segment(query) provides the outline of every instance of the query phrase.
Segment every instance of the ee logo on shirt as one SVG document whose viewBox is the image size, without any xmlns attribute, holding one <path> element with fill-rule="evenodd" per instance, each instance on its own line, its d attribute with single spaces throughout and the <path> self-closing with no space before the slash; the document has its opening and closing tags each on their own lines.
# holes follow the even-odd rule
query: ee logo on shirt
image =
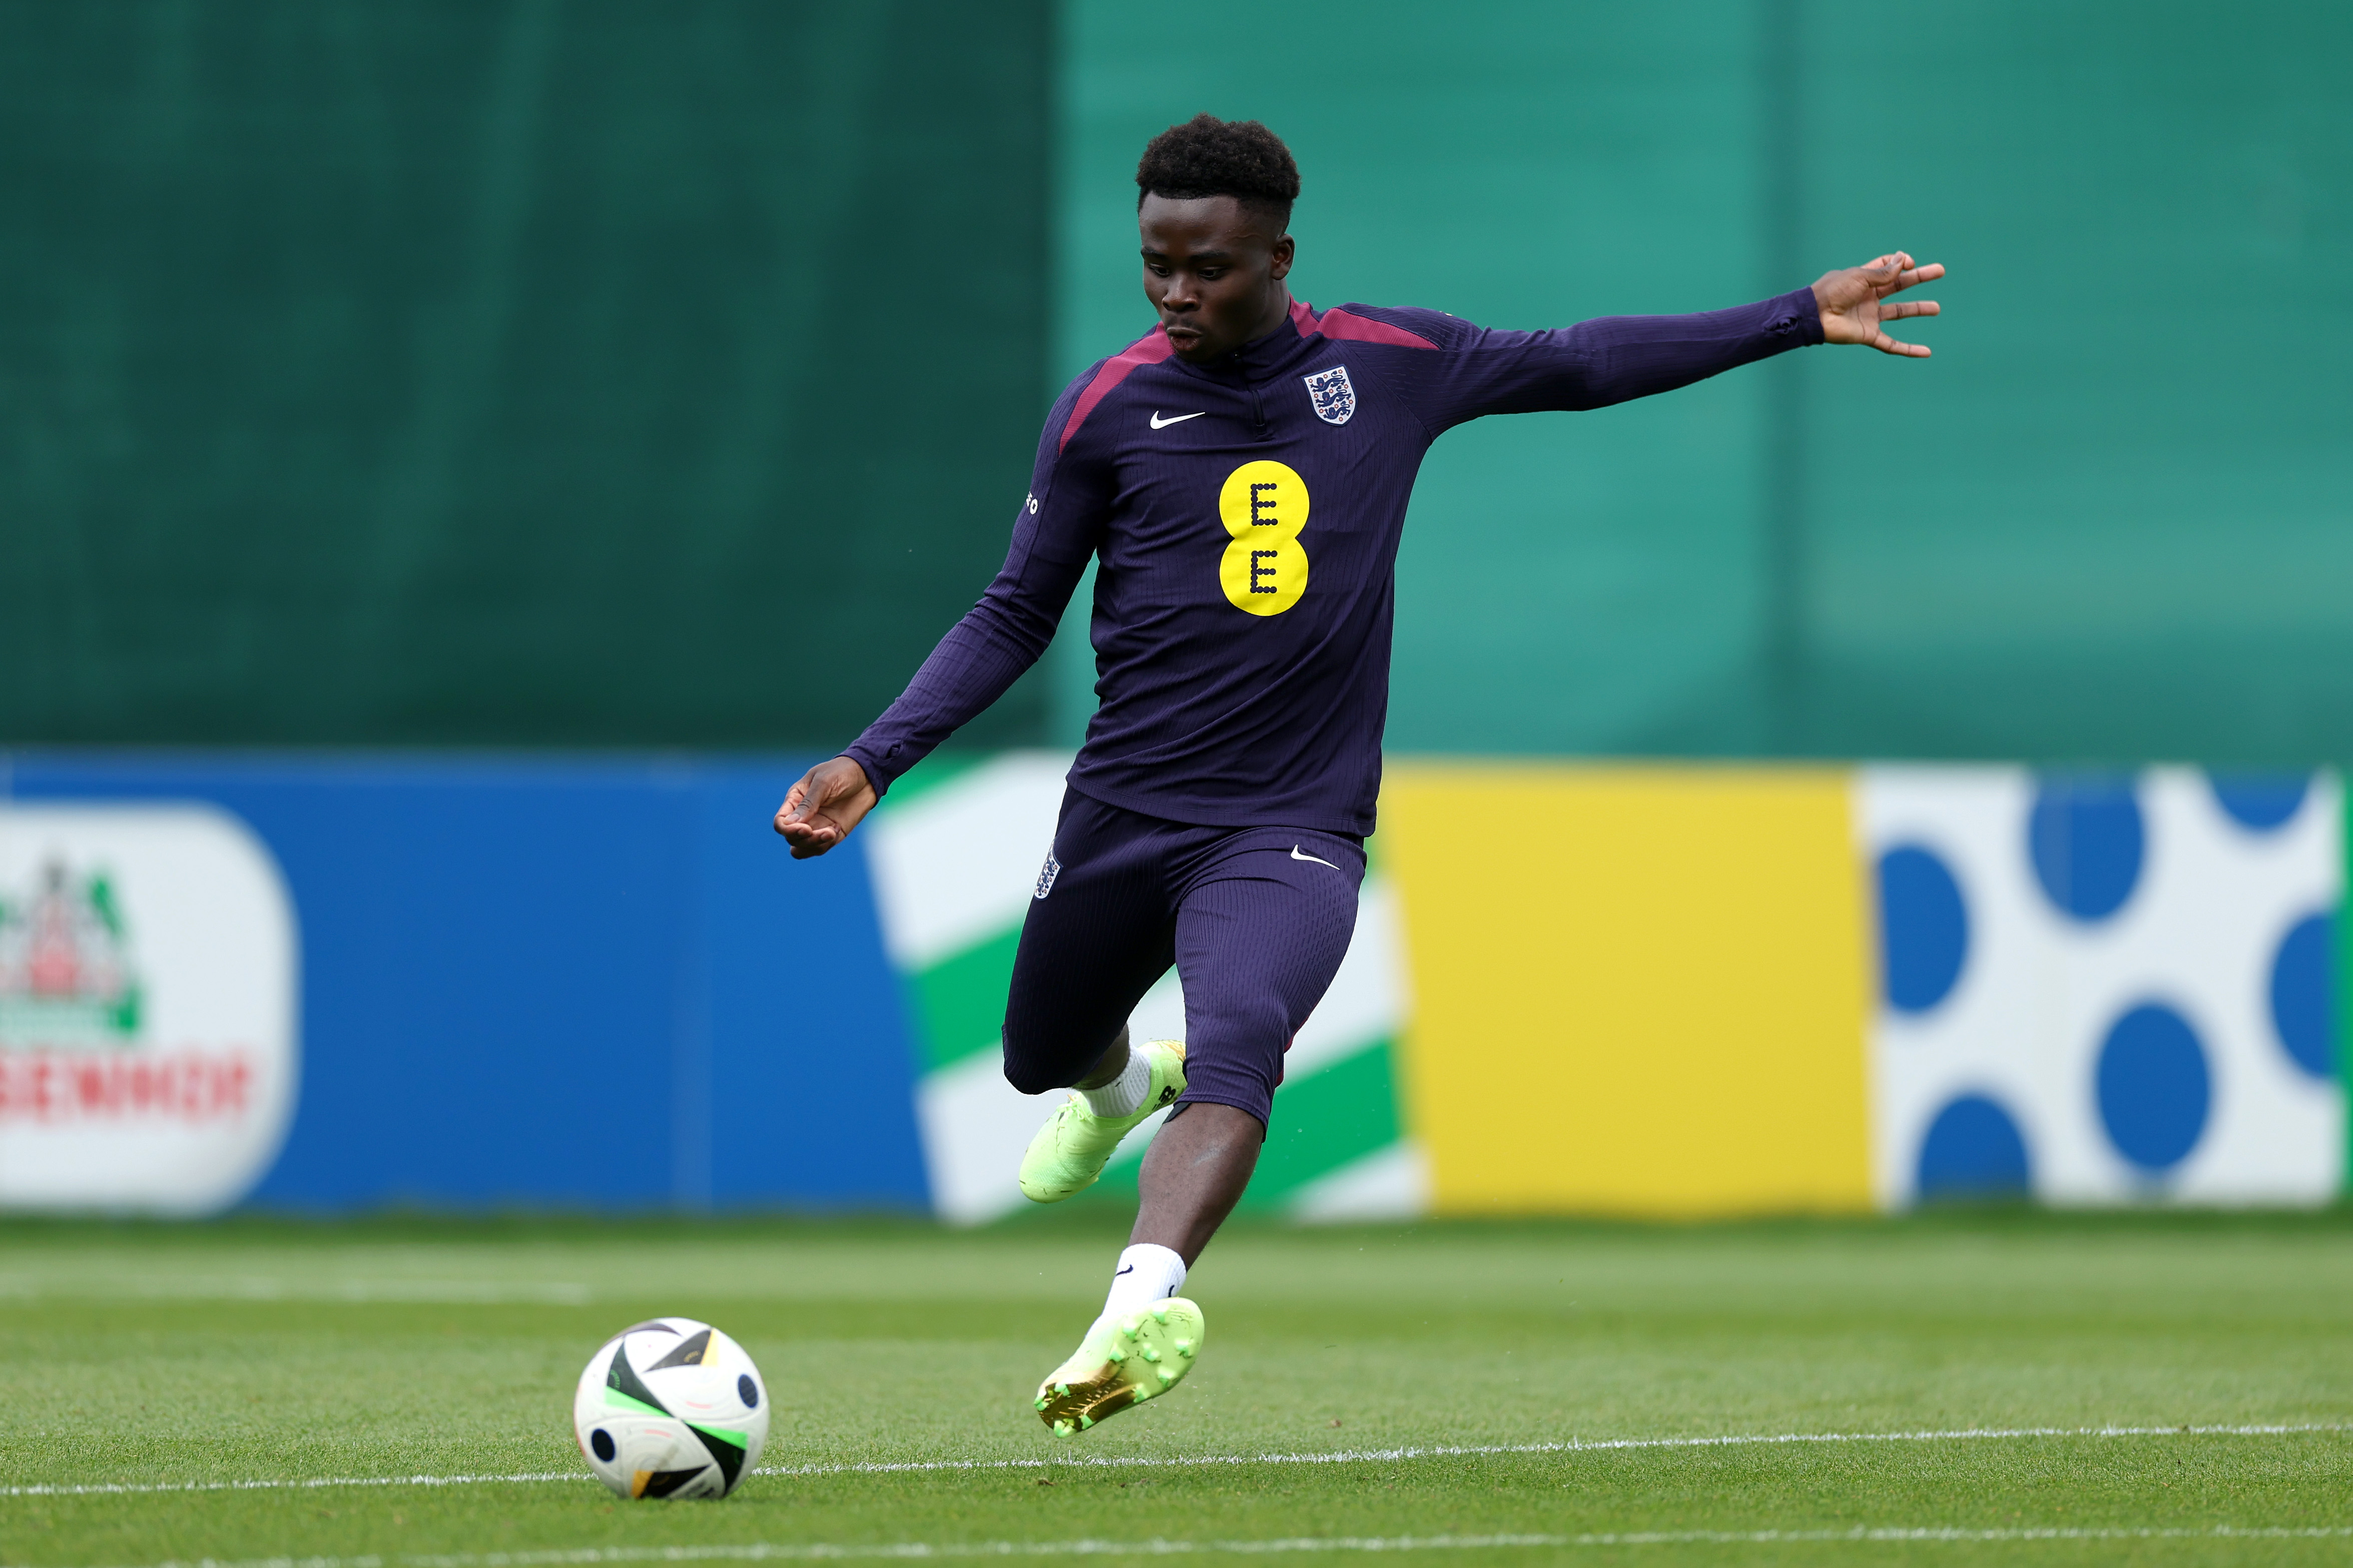
<svg viewBox="0 0 2353 1568">
<path fill-rule="evenodd" d="M 1282 614 L 1297 605 L 1307 584 L 1310 561 L 1297 539 L 1309 516 L 1310 498 L 1303 479 L 1287 465 L 1272 460 L 1254 460 L 1240 467 L 1225 480 L 1219 496 L 1219 516 L 1232 541 L 1223 552 L 1219 575 L 1228 599 L 1240 609 L 1261 616 Z"/>
</svg>

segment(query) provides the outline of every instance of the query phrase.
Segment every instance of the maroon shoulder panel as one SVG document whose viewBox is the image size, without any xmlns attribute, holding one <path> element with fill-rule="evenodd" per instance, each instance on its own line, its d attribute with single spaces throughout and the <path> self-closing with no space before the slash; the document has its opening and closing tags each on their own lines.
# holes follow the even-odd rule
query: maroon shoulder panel
<svg viewBox="0 0 2353 1568">
<path fill-rule="evenodd" d="M 1320 331 L 1328 340 L 1368 342 L 1396 346 L 1436 351 L 1439 345 L 1415 332 L 1376 320 L 1356 316 L 1342 309 L 1335 309 L 1324 313 L 1320 320 Z"/>
<path fill-rule="evenodd" d="M 1093 408 L 1131 374 L 1142 366 L 1161 363 L 1171 357 L 1174 350 L 1164 332 L 1156 325 L 1149 333 L 1110 360 L 1106 361 L 1077 401 L 1058 443 L 1058 452 L 1065 447 Z"/>
</svg>

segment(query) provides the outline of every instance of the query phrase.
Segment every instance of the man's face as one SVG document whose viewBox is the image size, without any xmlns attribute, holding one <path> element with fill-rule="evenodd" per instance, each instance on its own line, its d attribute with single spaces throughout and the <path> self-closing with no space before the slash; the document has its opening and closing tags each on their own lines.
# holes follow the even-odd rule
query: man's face
<svg viewBox="0 0 2353 1568">
<path fill-rule="evenodd" d="M 1147 194 L 1139 210 L 1145 291 L 1155 307 L 1177 357 L 1195 363 L 1214 360 L 1278 326 L 1288 303 L 1282 282 L 1290 268 L 1294 247 L 1290 237 L 1268 234 L 1266 221 L 1234 197 L 1216 196 L 1179 200 Z"/>
</svg>

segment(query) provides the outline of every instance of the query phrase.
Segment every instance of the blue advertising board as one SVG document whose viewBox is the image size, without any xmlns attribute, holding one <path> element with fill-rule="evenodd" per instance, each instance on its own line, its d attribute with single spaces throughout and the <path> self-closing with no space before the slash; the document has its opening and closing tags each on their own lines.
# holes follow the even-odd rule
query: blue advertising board
<svg viewBox="0 0 2353 1568">
<path fill-rule="evenodd" d="M 883 952 L 861 846 L 796 863 L 769 828 L 772 812 L 809 760 L 417 758 L 22 752 L 0 755 L 0 805 L 206 804 L 241 821 L 276 859 L 299 930 L 300 1080 L 290 1131 L 248 1201 L 268 1206 L 905 1207 L 929 1202 L 913 1113 L 913 1053 L 902 990 Z"/>
</svg>

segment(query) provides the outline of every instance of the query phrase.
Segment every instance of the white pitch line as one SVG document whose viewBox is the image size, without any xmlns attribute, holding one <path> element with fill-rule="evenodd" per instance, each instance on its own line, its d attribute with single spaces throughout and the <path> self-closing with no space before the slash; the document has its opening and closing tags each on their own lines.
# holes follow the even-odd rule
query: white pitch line
<svg viewBox="0 0 2353 1568">
<path fill-rule="evenodd" d="M 2353 1431 L 2353 1424 L 2264 1424 L 2221 1426 L 1980 1428 L 1881 1433 L 1779 1434 L 1564 1440 L 1516 1445 L 1424 1445 L 1379 1449 L 1170 1457 L 1103 1456 L 988 1460 L 944 1460 L 760 1467 L 754 1474 L 793 1476 L 1087 1467 L 1110 1468 L 1367 1463 L 1446 1457 L 1508 1456 L 1580 1452 L 1789 1445 L 2080 1437 L 2221 1436 L 2240 1436 Z"/>
<path fill-rule="evenodd" d="M 1483 1457 L 1715 1447 L 1896 1442 L 1936 1442 L 2082 1437 L 2246 1436 L 2353 1432 L 2348 1423 L 2279 1423 L 2268 1424 L 2066 1427 L 1968 1428 L 1885 1433 L 1788 1433 L 1566 1440 L 1514 1445 L 1421 1445 L 1377 1449 L 1186 1456 L 1066 1456 L 1024 1458 L 862 1462 L 758 1467 L 751 1474 L 785 1477 L 1037 1469 L 1057 1468 L 1169 1468 L 1192 1467 L 1376 1463 L 1451 1457 Z M 592 1480 L 582 1471 L 571 1472 L 132 1483 L 35 1484 L 0 1488 L 0 1498 L 390 1487 L 430 1487 Z"/>
<path fill-rule="evenodd" d="M 1026 1542 L 832 1543 L 754 1543 L 699 1546 L 586 1548 L 485 1553 L 281 1557 L 229 1563 L 210 1559 L 164 1562 L 150 1568 L 536 1568 L 546 1565 L 640 1562 L 903 1560 L 1120 1555 L 1259 1554 L 1843 1542 L 2001 1542 L 2190 1540 L 2320 1540 L 2353 1538 L 2353 1527 L 2218 1526 L 2202 1529 L 2174 1527 L 1855 1527 L 1844 1530 L 1717 1531 L 1208 1540 L 1167 1539 Z"/>
</svg>

